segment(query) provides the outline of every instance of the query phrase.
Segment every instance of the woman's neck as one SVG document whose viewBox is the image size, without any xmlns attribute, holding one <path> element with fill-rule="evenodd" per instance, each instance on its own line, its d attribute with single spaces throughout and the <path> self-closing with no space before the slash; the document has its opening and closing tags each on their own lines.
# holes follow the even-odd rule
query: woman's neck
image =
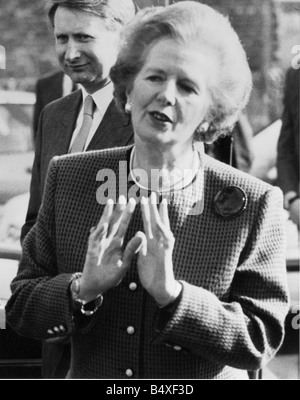
<svg viewBox="0 0 300 400">
<path fill-rule="evenodd" d="M 192 146 L 175 146 L 162 148 L 162 146 L 148 144 L 136 142 L 132 155 L 130 168 L 134 180 L 138 177 L 139 186 L 153 190 L 166 191 L 183 186 L 195 175 L 195 160 L 196 154 Z"/>
<path fill-rule="evenodd" d="M 165 146 L 165 148 L 156 144 L 148 144 L 140 143 L 136 142 L 135 147 L 135 151 L 133 163 L 133 168 L 138 169 L 142 169 L 149 174 L 154 169 L 165 170 L 169 172 L 173 171 L 175 169 L 179 169 L 184 170 L 193 168 L 193 158 L 194 150 L 192 146 L 172 146 L 172 148 Z"/>
</svg>

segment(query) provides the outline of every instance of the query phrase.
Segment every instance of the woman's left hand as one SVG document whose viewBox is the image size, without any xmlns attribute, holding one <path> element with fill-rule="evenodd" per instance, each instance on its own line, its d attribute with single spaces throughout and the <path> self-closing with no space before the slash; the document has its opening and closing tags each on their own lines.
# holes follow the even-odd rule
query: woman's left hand
<svg viewBox="0 0 300 400">
<path fill-rule="evenodd" d="M 163 198 L 158 211 L 157 204 L 157 198 L 155 193 L 151 193 L 150 199 L 146 198 L 142 198 L 141 203 L 141 208 L 145 234 L 142 247 L 139 253 L 138 260 L 138 271 L 140 280 L 142 285 L 155 300 L 159 306 L 164 306 L 175 300 L 178 296 L 181 290 L 181 285 L 174 277 L 172 257 L 175 239 L 171 231 L 169 222 L 167 200 Z"/>
</svg>

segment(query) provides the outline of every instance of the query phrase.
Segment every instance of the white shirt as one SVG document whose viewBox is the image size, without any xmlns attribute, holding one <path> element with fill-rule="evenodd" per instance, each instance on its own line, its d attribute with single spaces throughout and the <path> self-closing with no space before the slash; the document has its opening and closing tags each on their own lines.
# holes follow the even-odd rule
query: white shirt
<svg viewBox="0 0 300 400">
<path fill-rule="evenodd" d="M 69 76 L 65 74 L 64 73 L 63 80 L 62 87 L 63 85 L 62 97 L 63 97 L 71 93 L 72 93 L 73 87 L 73 82 Z"/>
<path fill-rule="evenodd" d="M 96 92 L 91 95 L 96 105 L 95 111 L 94 112 L 93 123 L 85 144 L 84 150 L 86 150 L 102 120 L 104 115 L 107 110 L 109 105 L 113 99 L 113 85 L 110 81 L 110 83 Z M 75 129 L 72 136 L 69 149 L 71 148 L 74 141 L 82 125 L 83 119 L 83 106 L 82 106 L 87 95 L 89 95 L 81 85 L 82 94 L 83 98 L 82 104 L 77 118 Z"/>
</svg>

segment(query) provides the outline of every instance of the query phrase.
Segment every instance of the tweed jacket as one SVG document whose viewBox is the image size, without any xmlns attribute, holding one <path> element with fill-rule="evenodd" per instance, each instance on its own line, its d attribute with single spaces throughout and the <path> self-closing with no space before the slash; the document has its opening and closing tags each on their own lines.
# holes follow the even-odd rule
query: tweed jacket
<svg viewBox="0 0 300 400">
<path fill-rule="evenodd" d="M 287 72 L 284 99 L 284 110 L 282 118 L 282 126 L 278 142 L 277 150 L 278 154 L 277 160 L 278 176 L 278 184 L 284 192 L 284 194 L 290 191 L 294 191 L 299 194 L 299 176 L 300 172 L 299 155 L 299 147 L 300 125 L 299 126 L 300 112 L 299 96 L 300 88 L 300 69 L 296 70 L 291 67 Z"/>
<path fill-rule="evenodd" d="M 52 157 L 68 153 L 70 143 L 76 122 L 82 100 L 82 94 L 81 89 L 61 99 L 56 100 L 45 107 L 41 114 L 36 141 L 35 156 L 33 165 L 30 189 L 30 199 L 25 224 L 22 228 L 21 237 L 21 242 L 34 224 L 41 204 L 43 189 L 49 164 Z M 112 101 L 107 110 L 100 124 L 87 148 L 87 151 L 98 149 L 103 149 L 120 146 L 124 146 L 133 143 L 133 132 L 131 124 L 129 124 L 117 109 L 114 101 Z"/>
<path fill-rule="evenodd" d="M 117 181 L 125 191 L 127 182 L 124 178 L 124 169 L 128 162 L 131 147 L 127 147 L 56 157 L 52 160 L 48 175 L 43 202 L 35 225 L 26 237 L 20 272 L 11 284 L 12 294 L 6 306 L 7 321 L 19 334 L 40 339 L 63 335 L 60 326 L 71 336 L 72 343 L 71 378 L 126 378 L 126 371 L 131 370 L 134 378 L 247 379 L 247 370 L 259 368 L 270 360 L 281 345 L 284 333 L 284 322 L 288 309 L 288 297 L 285 266 L 285 241 L 281 191 L 218 161 L 206 155 L 202 155 L 202 167 L 192 184 L 182 190 L 171 192 L 168 198 L 170 223 L 175 239 L 173 258 L 175 276 L 183 285 L 182 297 L 175 311 L 161 327 L 161 311 L 140 284 L 136 267 L 136 259 L 120 284 L 104 294 L 103 304 L 93 316 L 72 315 L 69 302 L 69 284 L 72 273 L 83 270 L 90 228 L 97 224 L 103 210 L 99 193 L 105 180 L 107 196 L 116 199 L 120 193 L 114 189 Z M 243 213 L 233 219 L 223 219 L 215 213 L 213 205 L 216 192 L 229 185 L 239 186 L 246 194 L 249 202 Z M 125 245 L 138 230 L 144 230 L 138 203 L 125 238 Z M 98 175 L 104 170 L 116 171 L 116 181 L 101 179 Z M 203 206 L 198 213 L 190 213 L 199 199 Z"/>
</svg>

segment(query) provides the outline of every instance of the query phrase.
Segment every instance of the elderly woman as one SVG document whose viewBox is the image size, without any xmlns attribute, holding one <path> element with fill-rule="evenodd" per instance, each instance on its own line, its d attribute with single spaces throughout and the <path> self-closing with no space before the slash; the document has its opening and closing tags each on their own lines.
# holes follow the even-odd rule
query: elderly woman
<svg viewBox="0 0 300 400">
<path fill-rule="evenodd" d="M 128 28 L 119 57 L 111 73 L 117 103 L 131 118 L 135 135 L 135 146 L 54 158 L 49 170 L 43 204 L 36 224 L 26 239 L 20 271 L 12 284 L 12 296 L 6 307 L 8 323 L 20 334 L 42 339 L 70 335 L 72 342 L 72 360 L 68 377 L 73 378 L 187 378 L 247 379 L 247 370 L 255 370 L 266 364 L 275 354 L 282 342 L 288 303 L 285 269 L 282 199 L 281 191 L 205 155 L 196 143 L 213 140 L 233 126 L 247 101 L 251 87 L 251 77 L 245 54 L 235 33 L 226 19 L 210 7 L 194 2 L 186 1 L 141 13 Z"/>
</svg>

